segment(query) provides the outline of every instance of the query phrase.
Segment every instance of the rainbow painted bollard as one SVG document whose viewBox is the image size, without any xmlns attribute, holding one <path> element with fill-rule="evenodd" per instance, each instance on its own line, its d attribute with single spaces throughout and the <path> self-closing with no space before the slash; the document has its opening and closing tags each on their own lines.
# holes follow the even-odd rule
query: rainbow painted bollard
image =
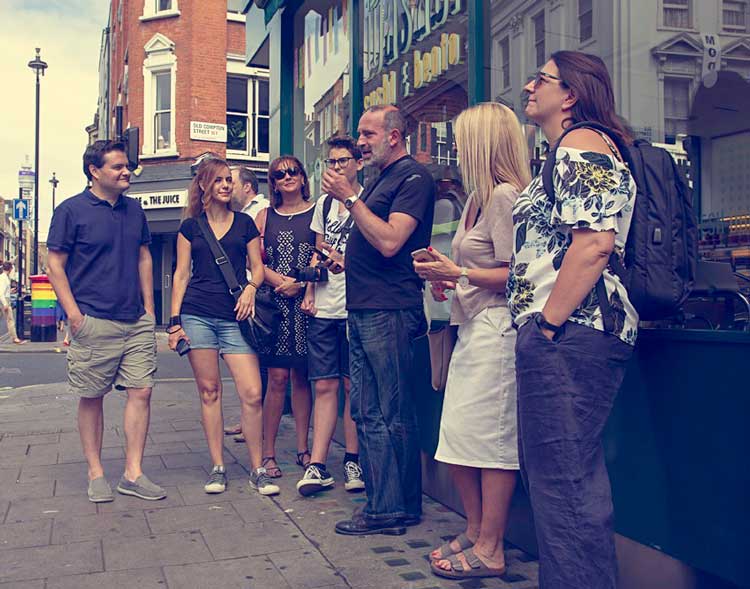
<svg viewBox="0 0 750 589">
<path fill-rule="evenodd" d="M 34 275 L 30 277 L 31 283 L 32 314 L 31 321 L 31 342 L 55 342 L 57 337 L 56 330 L 56 307 L 57 297 L 46 275 Z"/>
</svg>

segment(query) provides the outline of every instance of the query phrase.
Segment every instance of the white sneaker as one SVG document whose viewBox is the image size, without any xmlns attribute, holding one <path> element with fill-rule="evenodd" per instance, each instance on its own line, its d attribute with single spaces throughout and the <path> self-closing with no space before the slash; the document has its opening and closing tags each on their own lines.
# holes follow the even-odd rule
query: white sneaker
<svg viewBox="0 0 750 589">
<path fill-rule="evenodd" d="M 348 461 L 344 463 L 345 481 L 345 490 L 349 492 L 357 492 L 365 489 L 365 485 L 361 468 L 355 461 Z"/>
</svg>

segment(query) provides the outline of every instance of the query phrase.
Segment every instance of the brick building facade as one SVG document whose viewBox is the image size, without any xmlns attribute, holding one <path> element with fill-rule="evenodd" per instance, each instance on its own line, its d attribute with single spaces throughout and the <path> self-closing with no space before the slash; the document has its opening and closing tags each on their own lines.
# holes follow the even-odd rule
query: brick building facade
<svg viewBox="0 0 750 589">
<path fill-rule="evenodd" d="M 245 16 L 240 14 L 238 1 L 204 2 L 197 0 L 111 0 L 108 26 L 103 33 L 100 62 L 100 94 L 93 138 L 113 138 L 129 127 L 140 128 L 139 154 L 140 165 L 133 174 L 129 195 L 140 199 L 153 234 L 154 282 L 157 317 L 161 320 L 168 318 L 176 234 L 192 176 L 191 168 L 205 154 L 210 152 L 229 159 L 231 165 L 245 165 L 257 171 L 264 182 L 268 161 L 268 70 L 263 67 L 246 67 L 245 62 Z"/>
</svg>

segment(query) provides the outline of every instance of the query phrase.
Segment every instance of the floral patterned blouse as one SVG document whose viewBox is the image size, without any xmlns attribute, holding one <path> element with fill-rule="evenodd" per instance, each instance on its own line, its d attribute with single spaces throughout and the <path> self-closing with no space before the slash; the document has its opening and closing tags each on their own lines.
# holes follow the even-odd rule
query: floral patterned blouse
<svg viewBox="0 0 750 589">
<path fill-rule="evenodd" d="M 531 314 L 541 312 L 553 288 L 564 257 L 572 241 L 571 229 L 587 228 L 598 231 L 615 230 L 615 250 L 621 257 L 631 221 L 636 190 L 635 183 L 626 165 L 610 155 L 561 146 L 558 150 L 552 179 L 555 193 L 554 203 L 544 190 L 541 174 L 534 178 L 517 200 L 513 208 L 514 238 L 513 255 L 507 289 L 508 305 L 515 324 L 520 326 L 530 318 Z M 619 278 L 607 267 L 604 271 L 605 286 L 614 316 L 614 328 L 611 333 L 630 345 L 635 345 L 638 317 Z M 605 331 L 595 287 L 568 319 L 601 331 Z"/>
</svg>

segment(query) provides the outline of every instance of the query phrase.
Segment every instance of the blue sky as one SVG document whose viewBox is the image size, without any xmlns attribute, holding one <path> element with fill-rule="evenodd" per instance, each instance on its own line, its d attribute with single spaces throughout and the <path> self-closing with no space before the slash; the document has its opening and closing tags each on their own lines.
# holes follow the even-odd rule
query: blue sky
<svg viewBox="0 0 750 589">
<path fill-rule="evenodd" d="M 48 181 L 54 170 L 60 182 L 57 192 L 57 200 L 80 191 L 84 184 L 81 157 L 86 144 L 85 127 L 93 121 L 98 95 L 98 62 L 102 29 L 107 26 L 109 0 L 0 0 L 0 37 L 3 41 L 3 50 L 0 56 L 0 69 L 3 73 L 0 89 L 0 129 L 2 133 L 0 144 L 0 197 L 13 198 L 18 193 L 17 174 L 27 154 L 33 165 L 34 151 L 34 106 L 35 94 L 34 73 L 26 65 L 35 56 L 35 47 L 40 47 L 42 59 L 50 65 L 41 83 L 40 194 L 40 235 L 44 240 L 51 215 L 51 188 Z"/>
</svg>

